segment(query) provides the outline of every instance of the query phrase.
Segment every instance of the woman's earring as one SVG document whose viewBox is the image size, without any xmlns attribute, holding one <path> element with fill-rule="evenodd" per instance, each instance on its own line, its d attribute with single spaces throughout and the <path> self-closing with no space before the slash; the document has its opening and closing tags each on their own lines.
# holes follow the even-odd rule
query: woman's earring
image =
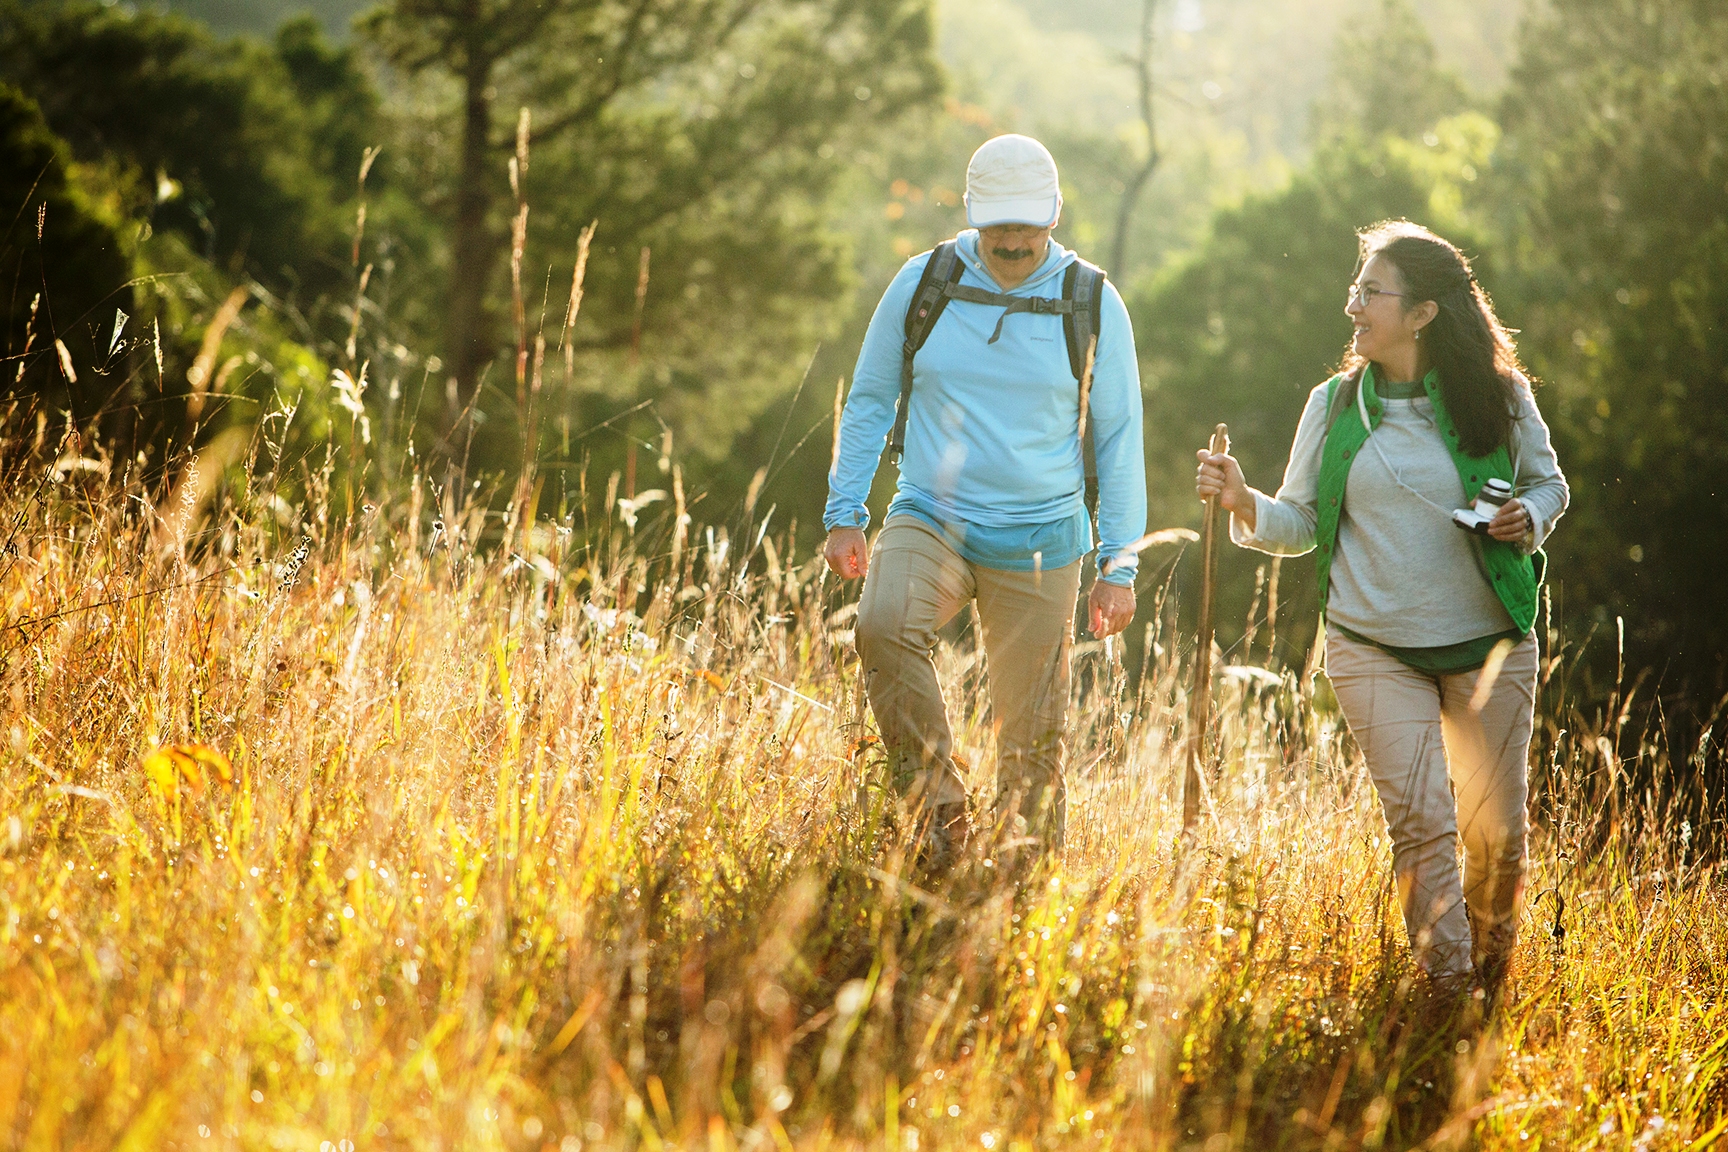
<svg viewBox="0 0 1728 1152">
<path fill-rule="evenodd" d="M 1413 339 L 1420 340 L 1421 330 L 1417 329 L 1413 334 Z"/>
</svg>

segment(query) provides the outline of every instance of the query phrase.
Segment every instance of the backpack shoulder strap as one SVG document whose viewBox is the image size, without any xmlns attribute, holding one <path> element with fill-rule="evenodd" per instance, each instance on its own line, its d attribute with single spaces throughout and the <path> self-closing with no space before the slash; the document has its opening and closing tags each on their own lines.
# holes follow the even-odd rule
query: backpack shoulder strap
<svg viewBox="0 0 1728 1152">
<path fill-rule="evenodd" d="M 1065 336 L 1071 370 L 1083 391 L 1089 390 L 1091 382 L 1087 375 L 1087 358 L 1098 335 L 1105 271 L 1085 260 L 1077 259 L 1064 272 L 1062 298 L 1070 303 L 1070 308 L 1063 315 Z M 1089 513 L 1095 517 L 1098 503 L 1098 485 L 1095 447 L 1092 421 L 1085 419 L 1082 440 L 1084 471 L 1084 501 Z M 1089 397 L 1082 396 L 1082 409 L 1088 406 Z"/>
<path fill-rule="evenodd" d="M 956 240 L 950 239 L 940 243 L 931 251 L 907 311 L 904 323 L 906 345 L 914 352 L 921 348 L 950 299 L 944 287 L 959 280 L 963 267 L 958 257 Z"/>
<path fill-rule="evenodd" d="M 1104 270 L 1084 260 L 1078 259 L 1064 272 L 1062 297 L 1073 305 L 1064 315 L 1064 326 L 1071 369 L 1077 381 L 1083 379 L 1086 358 L 1092 339 L 1098 335 L 1104 281 L 1108 277 Z"/>
<path fill-rule="evenodd" d="M 949 287 L 958 281 L 965 270 L 957 255 L 955 240 L 951 239 L 939 244 L 932 250 L 922 272 L 905 317 L 900 386 L 894 423 L 888 438 L 888 448 L 897 464 L 903 455 L 913 380 L 913 365 L 916 352 L 922 347 L 950 299 Z"/>
</svg>

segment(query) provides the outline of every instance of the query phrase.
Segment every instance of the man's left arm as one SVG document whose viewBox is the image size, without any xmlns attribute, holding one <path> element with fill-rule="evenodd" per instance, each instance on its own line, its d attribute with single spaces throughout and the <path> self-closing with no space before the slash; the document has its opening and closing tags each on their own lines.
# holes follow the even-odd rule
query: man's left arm
<svg viewBox="0 0 1728 1152">
<path fill-rule="evenodd" d="M 1104 282 L 1098 338 L 1089 403 L 1089 418 L 1094 438 L 1099 494 L 1097 509 L 1100 580 L 1132 589 L 1138 569 L 1138 555 L 1128 549 L 1144 535 L 1147 515 L 1142 404 L 1136 352 L 1128 310 L 1113 284 Z"/>
</svg>

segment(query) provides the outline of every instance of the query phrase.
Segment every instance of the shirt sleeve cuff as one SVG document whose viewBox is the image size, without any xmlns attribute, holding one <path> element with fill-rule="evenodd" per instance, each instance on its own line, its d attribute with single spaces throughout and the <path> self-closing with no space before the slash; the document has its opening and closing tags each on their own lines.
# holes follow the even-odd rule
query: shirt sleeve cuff
<svg viewBox="0 0 1728 1152">
<path fill-rule="evenodd" d="M 1547 536 L 1551 533 L 1559 514 L 1550 511 L 1541 499 L 1533 500 L 1521 497 L 1521 504 L 1530 518 L 1530 527 L 1524 535 L 1514 542 L 1521 552 L 1527 555 L 1532 555 L 1541 548 Z"/>
<path fill-rule="evenodd" d="M 840 527 L 863 529 L 867 528 L 870 522 L 870 515 L 867 509 L 854 509 L 825 515 L 823 522 L 824 529 L 830 531 Z"/>
<path fill-rule="evenodd" d="M 1128 560 L 1116 560 L 1100 548 L 1097 553 L 1095 562 L 1098 568 L 1098 581 L 1122 587 L 1134 588 L 1138 570 L 1138 557 L 1130 553 Z"/>
<path fill-rule="evenodd" d="M 1264 542 L 1256 532 L 1250 531 L 1234 513 L 1228 513 L 1229 535 L 1232 543 L 1241 546 L 1254 546 Z M 1267 507 L 1274 502 L 1263 493 L 1254 490 L 1253 495 L 1255 503 L 1256 527 L 1267 524 Z"/>
</svg>

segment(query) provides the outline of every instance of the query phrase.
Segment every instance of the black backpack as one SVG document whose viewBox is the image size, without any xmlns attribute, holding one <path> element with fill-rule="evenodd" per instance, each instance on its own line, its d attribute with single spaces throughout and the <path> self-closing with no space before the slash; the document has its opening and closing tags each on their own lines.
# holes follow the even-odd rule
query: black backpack
<svg viewBox="0 0 1728 1152">
<path fill-rule="evenodd" d="M 1079 258 L 1064 271 L 1062 298 L 1018 297 L 959 284 L 964 268 L 957 253 L 954 239 L 938 244 L 928 259 L 906 315 L 900 387 L 894 424 L 887 443 L 896 464 L 902 458 L 913 382 L 913 361 L 951 299 L 1003 307 L 1003 312 L 988 343 L 996 343 L 1007 315 L 1018 312 L 1062 315 L 1071 371 L 1082 390 L 1089 388 L 1089 359 L 1094 352 L 1105 271 Z M 1088 420 L 1083 437 L 1086 508 L 1095 513 L 1097 501 L 1097 475 L 1092 430 Z"/>
</svg>

